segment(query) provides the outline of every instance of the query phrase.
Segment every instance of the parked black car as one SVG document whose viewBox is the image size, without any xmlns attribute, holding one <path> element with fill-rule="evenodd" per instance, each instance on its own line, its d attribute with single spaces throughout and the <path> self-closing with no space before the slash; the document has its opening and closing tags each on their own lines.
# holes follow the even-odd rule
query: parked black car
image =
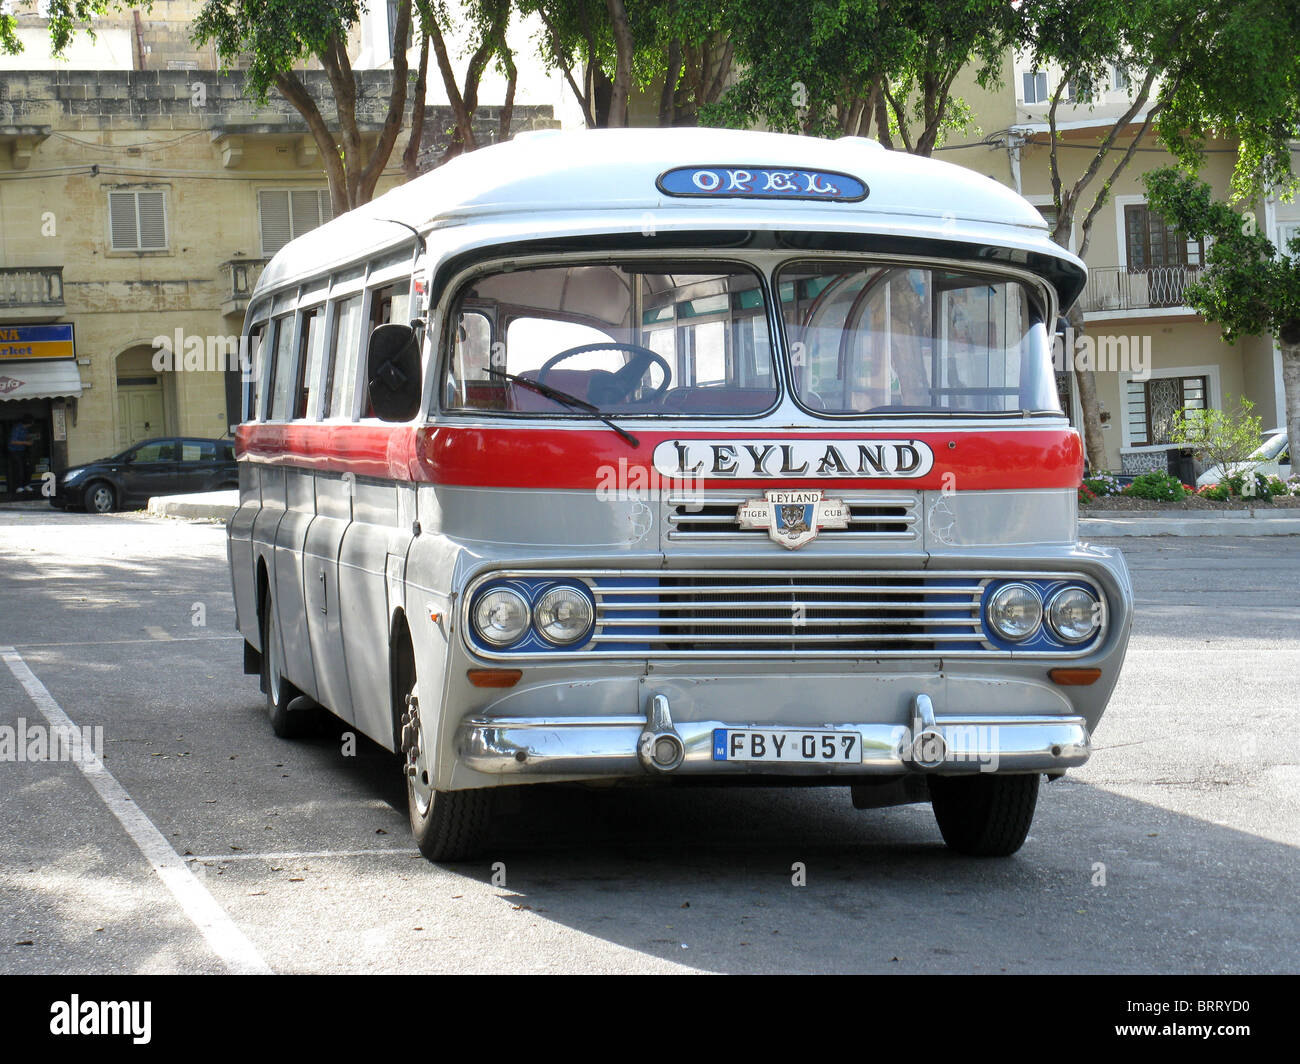
<svg viewBox="0 0 1300 1064">
<path fill-rule="evenodd" d="M 124 506 L 143 503 L 153 496 L 213 491 L 238 487 L 238 473 L 232 444 L 229 440 L 180 437 L 169 437 L 143 441 L 114 456 L 70 468 L 59 475 L 51 504 L 59 508 L 83 506 L 91 512 L 106 513 Z"/>
</svg>

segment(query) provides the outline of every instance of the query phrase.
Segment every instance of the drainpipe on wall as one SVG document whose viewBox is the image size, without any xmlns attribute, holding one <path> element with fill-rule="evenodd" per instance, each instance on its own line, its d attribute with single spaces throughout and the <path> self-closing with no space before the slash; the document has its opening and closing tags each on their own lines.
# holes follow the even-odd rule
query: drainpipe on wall
<svg viewBox="0 0 1300 1064">
<path fill-rule="evenodd" d="M 144 42 L 141 12 L 137 9 L 132 11 L 135 31 L 135 69 L 143 71 L 145 67 L 145 59 L 146 51 Z"/>
</svg>

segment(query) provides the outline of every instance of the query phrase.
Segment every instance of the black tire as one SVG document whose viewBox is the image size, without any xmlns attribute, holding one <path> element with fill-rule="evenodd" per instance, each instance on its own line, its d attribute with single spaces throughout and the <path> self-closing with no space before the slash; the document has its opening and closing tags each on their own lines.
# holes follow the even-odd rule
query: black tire
<svg viewBox="0 0 1300 1064">
<path fill-rule="evenodd" d="M 106 481 L 101 480 L 93 482 L 85 488 L 83 499 L 86 512 L 104 514 L 109 513 L 116 509 L 118 500 L 116 492 L 112 485 Z"/>
<path fill-rule="evenodd" d="M 951 849 L 968 856 L 1005 857 L 1017 852 L 1025 841 L 1034 815 L 1039 785 L 1039 775 L 995 775 L 982 773 L 968 776 L 933 776 L 929 778 L 932 807 L 944 840 Z"/>
<path fill-rule="evenodd" d="M 285 739 L 301 738 L 313 733 L 317 722 L 316 715 L 309 709 L 290 710 L 290 705 L 297 699 L 303 697 L 301 691 L 283 676 L 282 647 L 274 621 L 273 601 L 269 593 L 264 596 L 261 614 L 262 659 L 261 686 L 265 693 L 269 719 L 275 736 Z"/>
<path fill-rule="evenodd" d="M 394 692 L 402 712 L 398 740 L 398 749 L 406 776 L 409 820 L 413 836 L 422 855 L 432 862 L 453 862 L 469 860 L 481 855 L 490 834 L 495 802 L 495 789 L 444 791 L 435 789 L 431 761 L 419 712 L 418 683 L 414 674 L 413 657 L 409 655 L 401 660 Z"/>
<path fill-rule="evenodd" d="M 417 806 L 408 780 L 408 802 L 412 832 L 420 852 L 429 860 L 435 862 L 455 862 L 473 859 L 482 854 L 491 826 L 495 792 L 490 789 L 450 791 L 434 791 L 427 809 L 422 815 Z"/>
</svg>

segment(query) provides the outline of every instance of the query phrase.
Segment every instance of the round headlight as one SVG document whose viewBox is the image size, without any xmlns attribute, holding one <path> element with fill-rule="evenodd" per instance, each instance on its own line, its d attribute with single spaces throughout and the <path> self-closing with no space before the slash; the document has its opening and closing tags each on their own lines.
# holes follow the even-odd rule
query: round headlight
<svg viewBox="0 0 1300 1064">
<path fill-rule="evenodd" d="M 529 623 L 529 606 L 521 594 L 508 588 L 496 588 L 485 593 L 480 597 L 474 609 L 473 619 L 476 632 L 487 642 L 496 646 L 504 646 L 515 642 L 527 631 Z"/>
<path fill-rule="evenodd" d="M 1100 603 L 1090 592 L 1082 588 L 1072 587 L 1057 592 L 1050 600 L 1046 613 L 1049 626 L 1056 636 L 1067 643 L 1081 643 L 1092 637 L 1100 627 L 1101 619 Z"/>
<path fill-rule="evenodd" d="M 533 622 L 539 633 L 551 643 L 563 645 L 575 643 L 584 637 L 591 627 L 593 616 L 593 609 L 590 600 L 585 593 L 574 587 L 562 586 L 553 588 L 541 596 L 534 609 Z"/>
<path fill-rule="evenodd" d="M 1022 641 L 1035 633 L 1042 622 L 1043 609 L 1039 594 L 1031 587 L 1025 584 L 1014 583 L 1001 586 L 991 597 L 987 611 L 988 620 L 997 634 L 1007 640 L 1015 642 Z"/>
</svg>

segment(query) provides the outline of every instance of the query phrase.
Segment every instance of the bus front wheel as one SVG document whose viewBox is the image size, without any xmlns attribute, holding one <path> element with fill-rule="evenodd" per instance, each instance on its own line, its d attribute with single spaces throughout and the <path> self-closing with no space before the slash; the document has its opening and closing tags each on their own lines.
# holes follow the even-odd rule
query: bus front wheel
<svg viewBox="0 0 1300 1064">
<path fill-rule="evenodd" d="M 409 818 L 413 835 L 420 851 L 429 861 L 444 862 L 468 860 L 481 854 L 490 829 L 495 792 L 489 789 L 442 791 L 433 786 L 433 757 L 421 725 L 418 686 L 416 682 L 405 699 L 405 710 L 401 719 L 401 749 L 407 780 Z"/>
<path fill-rule="evenodd" d="M 969 856 L 997 857 L 1008 856 L 1019 850 L 1026 838 L 1035 812 L 1039 783 L 1038 774 L 1016 775 L 979 774 L 967 776 L 933 776 L 928 778 L 933 810 L 944 840 L 951 849 Z"/>
</svg>

